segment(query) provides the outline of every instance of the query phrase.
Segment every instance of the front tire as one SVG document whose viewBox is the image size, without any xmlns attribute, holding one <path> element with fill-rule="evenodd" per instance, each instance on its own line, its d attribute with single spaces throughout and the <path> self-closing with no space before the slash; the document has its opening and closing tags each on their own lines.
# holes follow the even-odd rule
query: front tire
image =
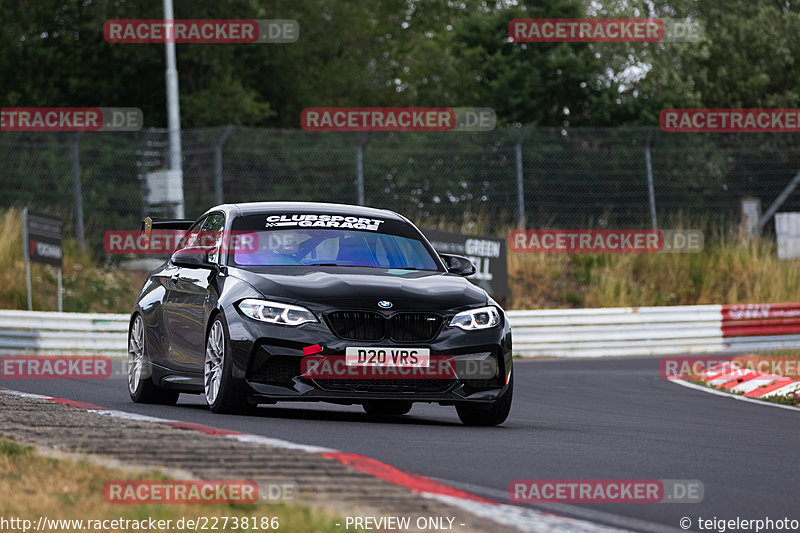
<svg viewBox="0 0 800 533">
<path fill-rule="evenodd" d="M 176 391 L 162 389 L 155 385 L 152 379 L 147 351 L 144 322 L 142 316 L 137 314 L 134 319 L 129 329 L 128 372 L 128 389 L 130 397 L 134 402 L 139 403 L 170 405 L 177 403 L 180 393 Z"/>
<path fill-rule="evenodd" d="M 457 405 L 456 408 L 458 416 L 462 423 L 469 426 L 494 426 L 502 424 L 507 418 L 510 412 L 513 393 L 513 375 L 512 375 L 507 389 L 503 394 L 488 407 L 478 407 L 467 405 Z"/>
<path fill-rule="evenodd" d="M 237 388 L 232 376 L 232 359 L 228 339 L 222 318 L 218 315 L 214 320 L 207 337 L 204 365 L 204 396 L 211 411 L 215 413 L 236 414 L 243 412 L 248 407 L 246 394 Z"/>
</svg>

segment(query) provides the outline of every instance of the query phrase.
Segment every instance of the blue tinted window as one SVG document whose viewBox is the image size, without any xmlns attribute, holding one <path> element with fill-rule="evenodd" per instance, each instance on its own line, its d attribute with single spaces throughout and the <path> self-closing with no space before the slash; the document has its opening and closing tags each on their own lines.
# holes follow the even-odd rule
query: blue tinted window
<svg viewBox="0 0 800 533">
<path fill-rule="evenodd" d="M 250 231 L 236 236 L 237 241 L 233 253 L 234 263 L 241 266 L 320 265 L 430 270 L 438 270 L 438 265 L 422 241 L 412 238 L 377 232 L 334 229 L 293 228 L 284 230 L 278 229 L 274 230 Z"/>
</svg>

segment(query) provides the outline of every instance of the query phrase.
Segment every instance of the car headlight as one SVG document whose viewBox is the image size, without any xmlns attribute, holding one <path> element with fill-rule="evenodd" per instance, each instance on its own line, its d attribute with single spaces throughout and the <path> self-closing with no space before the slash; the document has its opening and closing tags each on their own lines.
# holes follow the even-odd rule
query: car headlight
<svg viewBox="0 0 800 533">
<path fill-rule="evenodd" d="M 247 316 L 253 319 L 274 324 L 294 326 L 298 326 L 306 323 L 318 321 L 314 314 L 309 310 L 303 307 L 271 301 L 254 299 L 245 299 L 238 304 L 239 309 Z"/>
<path fill-rule="evenodd" d="M 450 323 L 450 326 L 455 326 L 465 330 L 475 330 L 492 328 L 500 323 L 500 316 L 496 307 L 489 306 L 460 312 L 454 316 Z"/>
</svg>

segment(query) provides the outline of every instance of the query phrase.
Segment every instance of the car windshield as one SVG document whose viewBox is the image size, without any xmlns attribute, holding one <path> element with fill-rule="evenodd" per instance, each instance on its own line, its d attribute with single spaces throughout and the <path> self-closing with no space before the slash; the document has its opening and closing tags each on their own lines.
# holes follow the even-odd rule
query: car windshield
<svg viewBox="0 0 800 533">
<path fill-rule="evenodd" d="M 236 234 L 236 244 L 233 248 L 233 263 L 239 266 L 264 266 L 297 265 L 363 267 L 422 270 L 438 270 L 438 265 L 421 240 L 392 234 L 344 229 L 295 228 L 251 231 Z"/>
</svg>

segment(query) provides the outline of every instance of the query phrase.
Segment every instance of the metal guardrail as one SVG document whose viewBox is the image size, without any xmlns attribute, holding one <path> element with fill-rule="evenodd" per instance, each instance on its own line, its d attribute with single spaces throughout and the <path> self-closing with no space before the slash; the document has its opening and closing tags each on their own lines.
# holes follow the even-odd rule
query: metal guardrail
<svg viewBox="0 0 800 533">
<path fill-rule="evenodd" d="M 101 355 L 121 357 L 127 356 L 127 335 L 129 320 L 129 314 L 94 314 L 4 310 L 0 310 L 0 354 L 72 355 Z"/>
<path fill-rule="evenodd" d="M 700 306 L 651 307 L 515 311 L 508 312 L 512 327 L 514 354 L 526 356 L 572 356 L 581 357 L 627 355 L 645 355 L 723 351 L 723 338 L 721 328 L 721 305 L 706 305 Z"/>
<path fill-rule="evenodd" d="M 596 357 L 609 356 L 752 351 L 800 346 L 800 303 L 777 304 L 717 305 L 509 311 L 515 355 L 530 356 Z M 87 355 L 126 356 L 129 316 L 125 314 L 98 314 L 35 312 L 12 310 L 0 310 L 0 354 Z"/>
<path fill-rule="evenodd" d="M 627 355 L 662 355 L 666 354 L 753 351 L 792 347 L 800 347 L 800 302 L 775 304 L 717 305 L 650 307 L 516 311 L 508 311 L 513 333 L 514 354 L 524 356 L 593 357 Z"/>
</svg>

